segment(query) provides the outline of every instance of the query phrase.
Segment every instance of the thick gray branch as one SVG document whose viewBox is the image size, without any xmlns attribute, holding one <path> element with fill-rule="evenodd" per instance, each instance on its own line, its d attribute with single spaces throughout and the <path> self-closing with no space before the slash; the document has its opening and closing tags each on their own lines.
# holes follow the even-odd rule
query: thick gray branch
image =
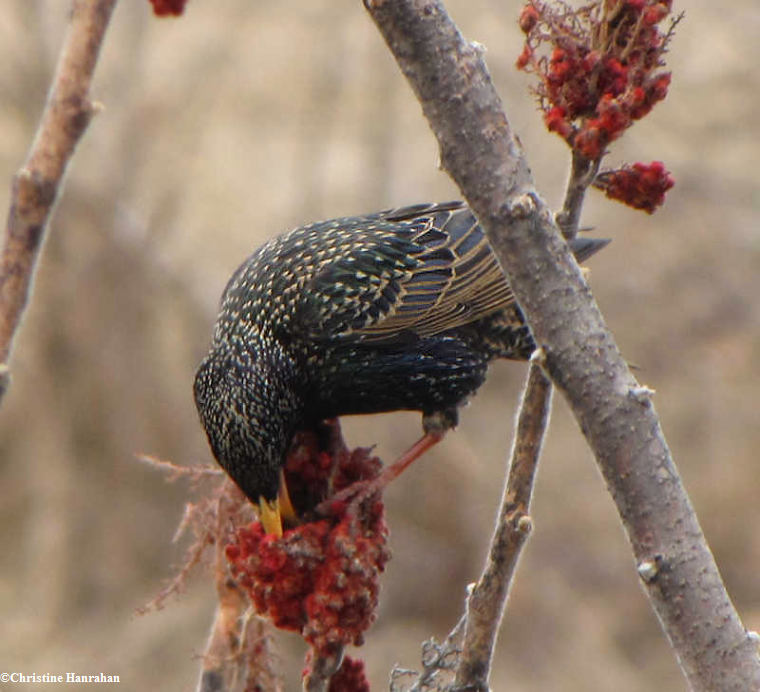
<svg viewBox="0 0 760 692">
<path fill-rule="evenodd" d="M 760 662 L 754 640 L 748 636 L 730 600 L 670 454 L 648 391 L 637 383 L 620 354 L 586 284 L 552 218 L 551 212 L 534 191 L 530 170 L 508 124 L 479 49 L 464 40 L 437 0 L 364 1 L 416 94 L 440 146 L 443 163 L 484 226 L 537 342 L 545 353 L 547 371 L 568 402 L 597 459 L 625 526 L 645 589 L 693 690 L 760 690 Z"/>
</svg>

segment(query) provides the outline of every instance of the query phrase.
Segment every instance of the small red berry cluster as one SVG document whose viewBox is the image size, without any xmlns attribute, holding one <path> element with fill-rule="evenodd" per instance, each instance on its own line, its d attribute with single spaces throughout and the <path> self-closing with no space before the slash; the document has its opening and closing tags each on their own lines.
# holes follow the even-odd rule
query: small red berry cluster
<svg viewBox="0 0 760 692">
<path fill-rule="evenodd" d="M 646 164 L 637 162 L 631 165 L 627 165 L 615 170 L 600 173 L 592 184 L 599 189 L 603 190 L 608 197 L 623 201 L 631 207 L 653 213 L 657 207 L 663 204 L 666 191 L 674 186 L 674 181 L 662 162 L 656 161 Z"/>
<path fill-rule="evenodd" d="M 659 25 L 669 14 L 671 2 L 653 2 L 649 0 L 599 0 L 576 11 L 562 3 L 546 3 L 541 0 L 533 0 L 522 9 L 519 24 L 526 36 L 525 47 L 517 62 L 519 68 L 537 73 L 541 80 L 537 89 L 548 128 L 561 136 L 577 151 L 590 160 L 598 159 L 604 152 L 604 148 L 635 121 L 647 114 L 657 102 L 665 98 L 670 82 L 670 73 L 658 71 L 671 33 L 661 33 Z M 540 50 L 546 42 L 553 47 L 550 53 Z"/>
<path fill-rule="evenodd" d="M 341 501 L 330 504 L 331 516 L 289 529 L 280 538 L 266 534 L 258 520 L 238 530 L 235 541 L 226 547 L 226 555 L 234 576 L 246 591 L 258 612 L 267 617 L 279 628 L 299 632 L 318 655 L 333 656 L 347 644 L 363 644 L 363 634 L 375 619 L 379 590 L 379 578 L 390 556 L 387 546 L 388 531 L 384 518 L 384 505 L 376 492 L 360 502 Z M 328 451 L 322 450 L 316 434 L 304 433 L 297 436 L 287 462 L 288 477 L 298 478 L 306 484 L 298 490 L 301 499 L 306 485 L 311 494 L 319 484 L 335 493 L 359 480 L 371 479 L 379 473 L 380 463 L 365 447 L 350 451 L 333 443 Z M 354 681 L 360 674 L 353 661 L 351 671 L 337 673 L 336 686 L 344 676 Z"/>
<path fill-rule="evenodd" d="M 153 11 L 156 16 L 178 16 L 182 15 L 187 0 L 150 0 L 153 7 Z"/>
<path fill-rule="evenodd" d="M 660 25 L 671 13 L 671 0 L 596 0 L 576 10 L 563 2 L 529 1 L 520 12 L 519 25 L 526 37 L 525 46 L 517 61 L 518 68 L 536 74 L 540 81 L 535 89 L 547 128 L 561 136 L 576 153 L 591 161 L 599 161 L 606 152 L 606 147 L 636 121 L 648 114 L 655 104 L 666 97 L 671 79 L 670 73 L 662 71 L 663 59 L 677 19 L 664 32 Z M 620 172 L 628 184 L 608 187 L 606 194 L 637 208 L 652 210 L 664 200 L 661 194 L 647 200 L 626 195 L 635 188 L 643 191 L 651 188 L 648 181 L 634 181 L 637 175 L 661 164 L 637 164 Z M 666 171 L 670 185 L 656 188 L 664 192 L 673 183 Z"/>
</svg>

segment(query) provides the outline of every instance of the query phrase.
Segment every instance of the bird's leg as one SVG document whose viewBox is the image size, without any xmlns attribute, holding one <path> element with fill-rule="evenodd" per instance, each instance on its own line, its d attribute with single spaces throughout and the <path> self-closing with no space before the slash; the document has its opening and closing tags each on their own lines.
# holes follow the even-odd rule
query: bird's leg
<svg viewBox="0 0 760 692">
<path fill-rule="evenodd" d="M 390 482 L 399 476 L 405 469 L 442 439 L 446 432 L 427 432 L 394 462 L 383 470 L 380 475 L 368 483 L 372 490 L 378 490 L 383 488 Z"/>
<path fill-rule="evenodd" d="M 387 484 L 396 478 L 412 463 L 428 450 L 440 441 L 444 437 L 444 432 L 430 432 L 425 434 L 394 462 L 383 470 L 379 475 L 372 479 L 357 481 L 320 503 L 316 508 L 317 514 L 330 515 L 330 509 L 335 502 L 350 501 L 350 506 L 355 507 L 372 495 L 383 490 Z"/>
<path fill-rule="evenodd" d="M 447 431 L 455 426 L 457 422 L 457 410 L 455 408 L 423 415 L 423 425 L 424 435 L 394 462 L 388 466 L 374 479 L 356 482 L 323 502 L 316 508 L 317 512 L 323 514 L 329 513 L 329 507 L 333 502 L 349 500 L 351 505 L 355 507 L 372 495 L 383 490 L 390 482 L 396 478 L 417 459 L 441 440 Z"/>
<path fill-rule="evenodd" d="M 447 431 L 455 427 L 458 421 L 458 412 L 456 408 L 452 408 L 423 414 L 422 422 L 424 435 L 393 463 L 389 466 L 375 479 L 369 482 L 370 486 L 375 486 L 372 490 L 380 490 L 402 473 L 408 466 L 443 439 Z"/>
</svg>

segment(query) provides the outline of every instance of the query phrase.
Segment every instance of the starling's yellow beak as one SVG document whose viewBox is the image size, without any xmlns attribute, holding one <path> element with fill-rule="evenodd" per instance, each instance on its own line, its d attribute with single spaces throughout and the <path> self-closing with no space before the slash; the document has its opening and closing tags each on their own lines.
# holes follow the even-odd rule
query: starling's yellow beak
<svg viewBox="0 0 760 692">
<path fill-rule="evenodd" d="M 282 536 L 283 531 L 282 528 L 279 497 L 271 501 L 265 499 L 263 495 L 259 497 L 257 508 L 258 510 L 259 519 L 267 534 L 273 534 L 278 537 Z"/>
<path fill-rule="evenodd" d="M 260 496 L 257 507 L 260 520 L 267 534 L 273 534 L 278 537 L 282 536 L 283 531 L 282 526 L 282 520 L 285 519 L 288 524 L 296 525 L 300 522 L 290 499 L 285 480 L 284 474 L 281 470 L 280 475 L 280 484 L 278 497 L 271 501 L 264 498 L 264 496 Z"/>
</svg>

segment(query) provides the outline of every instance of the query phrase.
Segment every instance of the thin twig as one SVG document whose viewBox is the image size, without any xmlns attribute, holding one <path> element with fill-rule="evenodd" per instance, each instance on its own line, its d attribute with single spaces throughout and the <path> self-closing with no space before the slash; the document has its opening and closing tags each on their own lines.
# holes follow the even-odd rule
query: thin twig
<svg viewBox="0 0 760 692">
<path fill-rule="evenodd" d="M 222 584 L 217 584 L 218 603 L 203 661 L 197 692 L 212 692 L 233 690 L 238 680 L 244 678 L 245 670 L 238 669 L 247 662 L 234 654 L 238 651 L 242 637 L 242 628 L 245 621 L 244 615 L 249 605 L 245 596 L 238 588 L 233 579 L 222 579 Z"/>
<path fill-rule="evenodd" d="M 172 482 L 181 478 L 196 482 L 206 478 L 225 478 L 225 471 L 219 467 L 207 465 L 186 466 L 180 465 L 168 460 L 163 460 L 148 454 L 139 454 L 135 456 L 137 460 L 155 469 L 165 473 L 165 477 L 168 482 Z"/>
<path fill-rule="evenodd" d="M 434 637 L 422 643 L 422 673 L 415 670 L 401 668 L 397 666 L 391 671 L 390 682 L 390 692 L 442 692 L 446 690 L 450 690 L 454 676 L 459 664 L 461 653 L 461 641 L 463 637 L 466 621 L 465 613 L 449 633 L 444 641 L 439 643 Z M 405 682 L 405 678 L 409 678 L 409 682 Z"/>
<path fill-rule="evenodd" d="M 467 616 L 465 634 L 460 663 L 457 672 L 454 689 L 471 690 L 488 690 L 488 681 L 493 653 L 507 598 L 521 551 L 531 531 L 532 524 L 529 512 L 535 477 L 543 439 L 548 422 L 551 402 L 551 384 L 538 363 L 533 362 L 530 367 L 519 411 L 508 473 L 501 506 L 490 547 L 489 555 L 481 577 L 471 591 L 467 603 Z"/>
<path fill-rule="evenodd" d="M 598 172 L 601 158 L 591 161 L 573 150 L 571 168 L 567 184 L 563 207 L 555 216 L 556 222 L 566 240 L 571 240 L 577 235 L 579 227 L 581 213 L 586 191 L 594 180 Z"/>
<path fill-rule="evenodd" d="M 267 623 L 253 613 L 250 600 L 229 572 L 225 552 L 230 529 L 239 523 L 240 500 L 237 494 L 221 492 L 218 497 L 216 505 L 215 550 L 215 578 L 218 602 L 205 653 L 203 657 L 197 692 L 230 692 L 237 689 L 264 689 L 276 692 L 282 687 L 273 667 L 274 660 Z"/>
<path fill-rule="evenodd" d="M 310 662 L 308 671 L 304 677 L 303 682 L 303 692 L 327 692 L 330 686 L 330 682 L 332 677 L 339 669 L 343 660 L 344 650 L 342 646 L 337 646 L 333 652 L 329 653 L 319 653 L 312 649 Z"/>
<path fill-rule="evenodd" d="M 222 493 L 217 500 L 216 525 L 215 534 L 216 538 L 214 570 L 218 601 L 217 607 L 201 669 L 198 692 L 210 692 L 233 690 L 236 679 L 245 679 L 245 669 L 239 670 L 248 662 L 234 654 L 239 651 L 244 620 L 243 616 L 250 604 L 245 596 L 229 573 L 224 553 L 226 542 L 222 540 L 232 519 L 231 507 Z"/>
<path fill-rule="evenodd" d="M 70 25 L 60 56 L 45 109 L 38 129 L 26 161 L 14 177 L 4 245 L 0 254 L 0 401 L 9 383 L 8 361 L 13 340 L 29 298 L 35 266 L 45 237 L 47 225 L 62 184 L 65 171 L 77 144 L 98 107 L 89 98 L 90 85 L 102 43 L 116 0 L 74 0 L 70 17 Z"/>
</svg>

